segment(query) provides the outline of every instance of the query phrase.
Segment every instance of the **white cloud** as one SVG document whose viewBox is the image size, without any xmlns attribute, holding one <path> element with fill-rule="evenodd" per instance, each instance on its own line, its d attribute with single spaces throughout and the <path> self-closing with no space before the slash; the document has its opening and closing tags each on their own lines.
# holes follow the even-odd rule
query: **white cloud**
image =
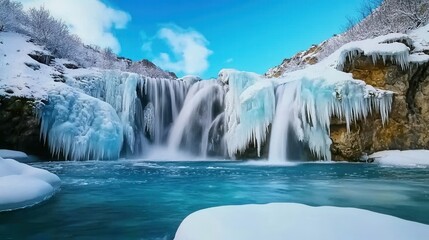
<svg viewBox="0 0 429 240">
<path fill-rule="evenodd" d="M 26 9 L 33 7 L 43 6 L 50 11 L 53 16 L 62 20 L 70 26 L 71 32 L 78 35 L 84 43 L 97 45 L 101 47 L 111 47 L 115 53 L 120 52 L 120 44 L 118 40 L 111 31 L 114 29 L 124 29 L 129 21 L 131 20 L 131 16 L 126 12 L 112 8 L 106 5 L 100 0 L 20 0 Z"/>
<path fill-rule="evenodd" d="M 161 53 L 158 57 L 154 59 L 154 63 L 158 65 L 162 68 L 177 72 L 182 72 L 186 74 L 202 74 L 209 66 L 208 58 L 213 52 L 206 46 L 209 44 L 205 37 L 200 33 L 191 29 L 184 29 L 177 26 L 168 26 L 160 29 L 157 35 L 157 38 L 165 41 L 170 48 L 173 55 L 172 57 L 167 53 Z M 171 60 L 173 56 L 175 60 Z"/>
<path fill-rule="evenodd" d="M 232 63 L 234 59 L 233 58 L 229 58 L 224 62 L 227 63 Z"/>
</svg>

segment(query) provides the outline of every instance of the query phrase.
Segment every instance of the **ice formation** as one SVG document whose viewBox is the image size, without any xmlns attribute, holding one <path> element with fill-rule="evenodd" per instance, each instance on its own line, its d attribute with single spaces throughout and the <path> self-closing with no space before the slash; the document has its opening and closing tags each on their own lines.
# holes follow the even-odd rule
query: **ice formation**
<svg viewBox="0 0 429 240">
<path fill-rule="evenodd" d="M 123 129 L 122 124 L 116 112 L 111 105 L 98 99 L 89 96 L 82 93 L 75 89 L 65 87 L 57 90 L 53 90 L 49 92 L 48 104 L 42 106 L 39 114 L 41 121 L 41 135 L 45 142 L 49 142 L 49 147 L 52 154 L 58 156 L 63 153 L 65 157 L 73 160 L 96 159 L 118 159 L 121 150 L 123 141 Z"/>
<path fill-rule="evenodd" d="M 266 139 L 268 128 L 274 116 L 275 108 L 275 101 L 274 86 L 271 80 L 264 78 L 257 74 L 227 69 L 219 72 L 219 78 L 224 84 L 228 84 L 228 91 L 225 96 L 225 116 L 226 130 L 225 139 L 227 146 L 228 156 L 233 157 L 238 152 L 242 152 L 246 150 L 249 144 L 253 143 L 257 149 L 258 156 L 260 155 L 262 146 Z"/>
<path fill-rule="evenodd" d="M 306 144 L 314 155 L 319 159 L 331 160 L 330 149 L 331 142 L 330 135 L 330 121 L 333 116 L 345 121 L 347 130 L 350 130 L 350 125 L 358 120 L 365 120 L 369 114 L 377 112 L 379 113 L 384 124 L 387 120 L 391 108 L 393 92 L 376 89 L 362 81 L 353 79 L 351 74 L 345 73 L 329 67 L 312 66 L 306 69 L 287 74 L 284 78 L 276 80 L 279 84 L 286 83 L 284 87 L 278 90 L 284 91 L 283 97 L 277 105 L 276 119 L 273 124 L 273 132 L 270 142 L 275 145 L 270 146 L 270 160 L 286 159 L 285 145 L 283 143 L 285 137 L 289 135 L 287 131 L 291 126 L 298 140 Z M 293 93 L 295 98 L 291 97 Z"/>
<path fill-rule="evenodd" d="M 272 203 L 264 205 L 223 206 L 205 209 L 192 213 L 183 220 L 175 234 L 175 240 L 256 240 L 267 239 L 274 240 L 293 239 L 308 240 L 312 239 L 329 240 L 341 240 L 346 239 L 351 240 L 374 239 L 405 240 L 411 239 L 418 240 L 426 239 L 429 233 L 429 225 L 405 220 L 392 216 L 355 208 L 346 208 L 325 206 L 315 207 L 294 203 Z"/>
<path fill-rule="evenodd" d="M 56 175 L 45 170 L 39 169 L 16 161 L 12 159 L 4 159 L 0 156 L 0 211 L 8 211 L 28 207 L 34 205 L 47 199 L 53 195 L 59 188 L 61 184 L 60 179 Z"/>
<path fill-rule="evenodd" d="M 104 87 L 105 95 L 104 100 L 111 105 L 119 116 L 121 120 L 124 133 L 124 137 L 126 141 L 127 146 L 130 148 L 131 152 L 134 152 L 135 139 L 135 117 L 136 113 L 137 89 L 137 85 L 141 78 L 138 74 L 122 72 L 118 71 L 106 71 L 103 76 L 103 80 L 105 84 L 105 89 Z"/>
</svg>

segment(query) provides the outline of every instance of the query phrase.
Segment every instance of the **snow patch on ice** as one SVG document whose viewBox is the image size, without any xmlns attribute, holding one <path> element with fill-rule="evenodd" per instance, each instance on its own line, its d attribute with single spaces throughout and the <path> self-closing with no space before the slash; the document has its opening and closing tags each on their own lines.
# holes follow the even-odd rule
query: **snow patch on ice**
<svg viewBox="0 0 429 240">
<path fill-rule="evenodd" d="M 56 175 L 44 170 L 36 168 L 30 166 L 16 161 L 12 159 L 4 159 L 0 156 L 0 211 L 10 211 L 31 206 L 50 198 L 59 188 L 61 184 L 60 179 Z"/>
<path fill-rule="evenodd" d="M 176 233 L 174 240 L 253 240 L 268 239 L 273 240 L 294 239 L 307 240 L 305 239 L 336 240 L 348 239 L 350 240 L 375 239 L 406 240 L 410 239 L 419 240 L 426 239 L 429 233 L 429 225 L 408 221 L 391 216 L 377 213 L 362 209 L 333 207 L 328 206 L 314 207 L 293 203 L 271 203 L 273 204 L 261 205 L 223 206 L 201 210 L 193 213 L 183 220 Z"/>
</svg>

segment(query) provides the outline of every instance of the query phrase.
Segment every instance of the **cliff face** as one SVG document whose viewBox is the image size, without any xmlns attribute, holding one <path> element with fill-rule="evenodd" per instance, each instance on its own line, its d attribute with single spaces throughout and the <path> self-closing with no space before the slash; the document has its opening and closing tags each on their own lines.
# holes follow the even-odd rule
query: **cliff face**
<svg viewBox="0 0 429 240">
<path fill-rule="evenodd" d="M 331 138 L 333 142 L 331 148 L 333 160 L 343 160 L 356 161 L 365 153 L 369 154 L 378 151 L 394 149 L 402 150 L 417 149 L 429 149 L 429 63 L 419 64 L 412 63 L 408 69 L 402 70 L 400 66 L 388 62 L 385 64 L 379 60 L 375 65 L 370 57 L 360 56 L 345 65 L 344 71 L 352 73 L 354 78 L 364 80 L 366 83 L 378 88 L 388 90 L 395 92 L 392 108 L 388 123 L 383 126 L 381 119 L 375 113 L 365 121 L 361 121 L 353 125 L 349 133 L 348 133 L 344 124 L 338 121 L 331 125 Z"/>
<path fill-rule="evenodd" d="M 48 159 L 50 158 L 49 149 L 40 140 L 40 129 L 38 120 L 35 113 L 35 104 L 34 100 L 20 97 L 8 97 L 0 96 L 0 131 L 1 135 L 0 140 L 0 148 L 14 149 L 24 151 L 29 154 L 33 154 Z"/>
</svg>

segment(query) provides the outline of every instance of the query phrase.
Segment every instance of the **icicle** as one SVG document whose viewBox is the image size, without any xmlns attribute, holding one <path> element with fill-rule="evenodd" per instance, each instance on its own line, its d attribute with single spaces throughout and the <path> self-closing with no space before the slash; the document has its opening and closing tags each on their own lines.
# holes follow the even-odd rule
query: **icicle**
<svg viewBox="0 0 429 240">
<path fill-rule="evenodd" d="M 265 141 L 268 128 L 274 118 L 275 104 L 274 85 L 269 79 L 265 79 L 258 75 L 253 73 L 249 73 L 232 70 L 222 70 L 219 75 L 219 79 L 224 83 L 228 83 L 229 89 L 225 97 L 225 101 L 226 107 L 225 112 L 226 126 L 227 126 L 225 138 L 227 145 L 227 149 L 229 157 L 234 157 L 237 152 L 242 152 L 247 148 L 249 144 L 253 142 L 257 149 L 257 154 L 260 155 L 262 145 Z"/>
<path fill-rule="evenodd" d="M 102 101 L 79 92 L 76 89 L 68 88 L 63 89 L 49 92 L 48 105 L 41 107 L 39 115 L 41 119 L 41 134 L 44 141 L 49 143 L 49 147 L 53 156 L 60 157 L 61 153 L 68 159 L 75 160 L 98 159 L 118 159 L 123 141 L 123 130 L 121 122 L 114 109 L 108 104 Z"/>
</svg>

